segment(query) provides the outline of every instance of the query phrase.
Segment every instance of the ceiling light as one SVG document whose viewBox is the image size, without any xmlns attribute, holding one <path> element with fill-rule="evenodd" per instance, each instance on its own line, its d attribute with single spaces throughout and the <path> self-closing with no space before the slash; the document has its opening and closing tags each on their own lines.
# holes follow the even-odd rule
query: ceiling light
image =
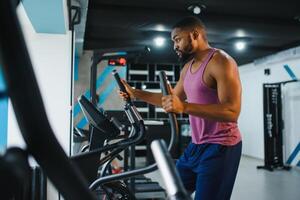
<svg viewBox="0 0 300 200">
<path fill-rule="evenodd" d="M 236 36 L 239 37 L 245 37 L 246 35 L 244 30 L 240 29 L 236 31 Z"/>
<path fill-rule="evenodd" d="M 235 44 L 235 48 L 239 51 L 241 51 L 245 49 L 246 47 L 246 42 L 244 41 L 237 41 Z"/>
<path fill-rule="evenodd" d="M 195 6 L 193 9 L 193 13 L 196 14 L 200 14 L 201 12 L 201 8 L 199 6 Z"/>
<path fill-rule="evenodd" d="M 200 5 L 194 4 L 196 5 L 192 5 L 188 6 L 187 10 L 188 8 L 188 10 L 193 12 L 195 15 L 199 15 L 206 7 L 205 5 Z"/>
<path fill-rule="evenodd" d="M 161 37 L 156 37 L 154 40 L 155 45 L 158 47 L 162 47 L 163 46 L 165 42 L 165 38 Z"/>
<path fill-rule="evenodd" d="M 246 49 L 249 44 L 251 44 L 252 38 L 248 37 L 232 37 L 234 38 L 229 38 L 228 41 L 229 42 L 232 44 L 237 51 L 242 51 Z"/>
<path fill-rule="evenodd" d="M 158 31 L 165 31 L 165 27 L 163 25 L 159 24 L 160 25 L 157 25 L 155 29 Z"/>
</svg>

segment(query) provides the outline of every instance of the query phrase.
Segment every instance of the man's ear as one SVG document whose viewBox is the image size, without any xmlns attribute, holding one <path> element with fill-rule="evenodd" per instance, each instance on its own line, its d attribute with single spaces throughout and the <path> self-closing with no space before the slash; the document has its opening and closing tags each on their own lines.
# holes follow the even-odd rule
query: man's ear
<svg viewBox="0 0 300 200">
<path fill-rule="evenodd" d="M 199 36 L 199 34 L 200 34 L 198 30 L 194 29 L 192 33 L 192 36 L 195 41 Z"/>
</svg>

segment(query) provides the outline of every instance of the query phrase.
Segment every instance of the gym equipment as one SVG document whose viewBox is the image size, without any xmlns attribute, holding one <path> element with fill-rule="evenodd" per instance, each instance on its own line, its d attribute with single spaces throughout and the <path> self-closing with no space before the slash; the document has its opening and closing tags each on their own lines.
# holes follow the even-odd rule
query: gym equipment
<svg viewBox="0 0 300 200">
<path fill-rule="evenodd" d="M 175 167 L 174 162 L 169 153 L 167 150 L 165 142 L 162 140 L 156 140 L 151 143 L 151 149 L 153 153 L 156 162 L 161 173 L 161 175 L 165 184 L 169 199 L 172 200 L 191 200 L 186 191 Z"/>
<path fill-rule="evenodd" d="M 72 158 L 80 167 L 85 174 L 89 181 L 89 182 L 97 176 L 97 168 L 105 162 L 113 158 L 109 156 L 106 156 L 99 161 L 100 154 L 105 150 L 110 150 L 114 149 L 113 152 L 119 152 L 123 150 L 129 146 L 120 147 L 120 142 L 118 146 L 98 148 L 98 150 L 84 154 L 73 156 Z M 108 126 L 109 122 L 110 123 L 100 111 L 98 111 L 96 107 L 83 96 L 79 97 L 79 102 L 85 116 L 90 125 L 92 130 L 96 129 L 101 130 L 102 133 L 107 133 L 102 136 L 102 142 L 107 138 L 113 138 L 117 136 L 117 134 L 110 136 L 108 134 L 114 129 Z M 130 183 L 131 187 L 136 194 L 139 195 L 139 193 L 152 192 L 152 196 L 154 192 L 164 192 L 164 190 L 160 187 L 158 183 L 152 182 L 144 182 L 141 184 L 135 184 L 135 180 L 131 179 Z M 142 118 L 140 117 L 138 112 L 132 102 L 130 98 L 128 98 L 125 105 L 125 111 L 128 115 L 128 113 L 135 113 L 128 116 L 129 120 L 132 124 L 132 130 L 138 130 L 135 124 L 143 122 Z M 114 70 L 113 74 L 121 90 L 125 91 L 124 87 L 120 80 L 118 73 Z M 165 74 L 161 73 L 162 86 L 167 85 L 166 80 Z M 105 177 L 101 176 L 98 180 L 107 178 L 107 176 Z M 130 143 L 135 144 L 142 140 L 140 140 Z M 175 137 L 170 137 L 173 138 L 173 142 L 176 143 Z M 131 154 L 131 158 L 135 158 L 133 154 Z M 172 128 L 177 131 L 178 131 L 178 128 Z M 142 123 L 143 131 L 145 128 Z M 116 178 L 114 181 L 118 180 L 120 178 Z M 165 92 L 167 95 L 167 88 Z M 103 129 L 100 127 L 104 125 Z M 101 161 L 105 158 L 104 162 Z M 132 172 L 128 171 L 127 174 Z M 142 171 L 139 173 L 144 174 Z M 141 139 L 145 138 L 143 136 Z M 172 144 L 172 139 L 170 143 Z M 127 177 L 132 177 L 131 175 Z M 117 130 L 115 132 L 117 133 Z"/>
<path fill-rule="evenodd" d="M 106 119 L 104 115 L 99 111 L 98 111 L 96 107 L 83 96 L 79 98 L 80 105 L 88 122 L 91 124 L 92 130 L 95 129 L 102 130 L 102 134 L 104 138 L 113 138 L 117 136 L 117 133 L 112 136 L 108 136 L 113 129 L 109 125 L 110 121 Z M 72 159 L 77 163 L 85 174 L 89 181 L 97 176 L 97 169 L 99 166 L 99 162 L 101 165 L 105 163 L 98 161 L 100 155 L 103 148 L 100 148 L 93 153 L 89 153 L 73 157 Z M 138 184 L 133 187 L 137 197 L 143 192 L 152 192 L 152 197 L 154 196 L 153 192 L 159 191 L 164 193 L 164 190 L 160 187 L 158 183 L 152 182 L 146 182 L 142 184 Z M 129 110 L 137 112 L 130 99 L 127 102 L 128 108 L 133 108 Z M 102 172 L 100 177 L 102 177 L 106 168 L 109 163 L 108 161 L 103 168 Z M 108 186 L 114 189 L 115 185 L 103 184 L 104 186 Z M 115 149 L 112 151 L 116 152 L 119 147 L 114 146 Z M 104 157 L 109 159 L 105 160 L 112 160 L 112 157 Z M 139 119 L 139 117 L 130 116 L 132 118 Z M 124 127 L 117 122 L 119 127 Z M 132 130 L 135 130 L 134 125 Z M 100 127 L 104 125 L 103 129 Z M 135 183 L 131 181 L 130 184 Z M 104 189 L 103 185 L 101 188 Z M 107 123 L 102 123 L 105 121 Z M 145 195 L 142 197 L 145 198 Z M 113 183 L 116 184 L 118 182 Z"/>
<path fill-rule="evenodd" d="M 106 140 L 110 140 L 115 139 L 119 136 L 120 133 L 123 129 L 122 125 L 114 118 L 108 119 L 108 116 L 106 115 L 91 104 L 87 98 L 83 95 L 82 95 L 78 98 L 78 102 L 85 117 L 89 122 L 90 126 L 89 136 L 89 150 L 93 150 L 98 148 L 102 146 Z"/>
<path fill-rule="evenodd" d="M 154 164 L 147 167 L 135 170 L 113 175 L 102 177 L 93 182 L 90 186 L 91 189 L 94 190 L 103 184 L 113 181 L 121 179 L 125 179 L 139 175 L 148 173 L 153 171 L 157 169 L 157 166 L 158 165 Z M 174 149 L 174 144 L 176 144 L 178 136 L 178 127 L 176 119 L 175 114 L 171 113 L 168 113 L 171 125 L 171 138 L 168 150 L 172 150 L 173 147 Z M 166 95 L 170 93 L 169 88 L 167 84 L 166 75 L 164 72 L 160 72 L 159 76 L 160 78 L 160 84 L 164 95 Z M 120 89 L 124 92 L 126 92 L 126 91 L 121 81 L 119 76 L 116 71 L 114 72 L 113 73 L 115 78 L 118 84 Z M 125 108 L 128 107 L 134 108 L 135 112 L 137 112 L 134 107 L 132 103 L 130 98 L 129 97 L 126 101 Z M 143 123 L 141 117 L 139 117 L 140 123 Z"/>
<path fill-rule="evenodd" d="M 30 175 L 31 171 L 29 165 L 27 156 L 27 152 L 22 149 L 18 148 L 9 148 L 3 156 L 0 156 L 0 170 L 1 178 L 0 183 L 1 191 L 1 198 L 8 199 L 28 199 L 30 196 L 30 187 L 29 189 L 30 181 Z"/>
<path fill-rule="evenodd" d="M 265 169 L 271 171 L 275 169 L 280 169 L 289 170 L 291 166 L 284 165 L 283 160 L 283 129 L 282 108 L 281 89 L 281 85 L 291 82 L 295 82 L 295 80 L 291 81 L 283 82 L 278 83 L 264 84 L 263 85 L 264 121 L 264 155 L 265 157 L 264 162 L 264 166 L 257 166 L 257 169 Z"/>
<path fill-rule="evenodd" d="M 94 180 L 97 176 L 98 167 L 111 160 L 118 156 L 118 154 L 128 147 L 133 144 L 141 141 L 144 137 L 144 126 L 142 123 L 138 124 L 137 123 L 138 116 L 135 116 L 136 112 L 133 112 L 133 109 L 124 110 L 130 120 L 132 126 L 131 131 L 128 137 L 120 136 L 119 134 L 123 127 L 115 118 L 108 119 L 102 112 L 100 112 L 86 97 L 82 96 L 79 98 L 79 102 L 82 109 L 86 118 L 90 125 L 92 130 L 90 138 L 90 143 L 91 145 L 90 150 L 91 151 L 72 156 L 71 158 L 83 171 L 90 182 Z M 121 140 L 104 146 L 104 142 L 107 140 L 111 140 L 114 139 L 123 139 Z M 100 159 L 102 153 L 109 152 L 104 157 Z"/>
<path fill-rule="evenodd" d="M 100 174 L 100 178 L 106 174 L 107 169 L 110 169 L 110 162 L 115 158 L 123 159 L 119 155 L 119 153 L 130 146 L 132 142 L 135 142 L 136 135 L 139 135 L 139 131 L 133 126 L 129 135 L 119 135 L 120 131 L 123 133 L 124 126 L 114 117 L 109 118 L 104 112 L 97 109 L 86 97 L 82 95 L 78 100 L 80 106 L 91 128 L 90 139 L 90 144 L 92 144 L 89 152 L 73 156 L 71 158 L 80 168 L 83 173 L 90 183 L 99 177 L 98 172 L 99 167 L 102 166 Z M 103 185 L 100 190 L 95 191 L 98 197 L 104 198 L 104 194 L 105 195 L 110 198 L 134 199 L 133 195 L 126 185 L 120 181 L 115 181 Z M 122 140 L 114 143 L 109 143 L 110 140 Z M 104 152 L 105 156 L 101 156 Z M 128 116 L 131 116 L 130 111 Z"/>
</svg>

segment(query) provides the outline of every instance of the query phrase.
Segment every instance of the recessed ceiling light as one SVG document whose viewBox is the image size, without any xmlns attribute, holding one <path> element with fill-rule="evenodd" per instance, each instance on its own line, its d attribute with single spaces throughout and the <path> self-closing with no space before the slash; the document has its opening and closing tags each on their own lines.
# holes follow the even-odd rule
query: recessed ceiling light
<svg viewBox="0 0 300 200">
<path fill-rule="evenodd" d="M 205 5 L 194 4 L 187 7 L 189 8 L 186 8 L 190 11 L 192 11 L 195 15 L 199 15 L 206 7 Z"/>
<path fill-rule="evenodd" d="M 165 42 L 165 38 L 161 37 L 156 37 L 154 40 L 155 45 L 158 47 L 162 47 L 163 46 Z"/>
<path fill-rule="evenodd" d="M 239 51 L 243 51 L 246 47 L 246 42 L 244 41 L 237 41 L 235 44 L 235 48 Z"/>
<path fill-rule="evenodd" d="M 241 51 L 245 50 L 252 40 L 252 38 L 248 37 L 235 37 L 228 39 L 228 42 L 232 44 L 237 51 Z"/>
<path fill-rule="evenodd" d="M 193 9 L 193 13 L 196 14 L 200 14 L 201 12 L 201 8 L 199 6 L 195 6 Z"/>
</svg>

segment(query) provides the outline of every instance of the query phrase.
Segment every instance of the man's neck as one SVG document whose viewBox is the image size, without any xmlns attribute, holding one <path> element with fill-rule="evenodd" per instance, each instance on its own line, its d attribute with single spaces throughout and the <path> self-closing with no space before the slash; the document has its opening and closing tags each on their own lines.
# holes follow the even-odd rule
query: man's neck
<svg viewBox="0 0 300 200">
<path fill-rule="evenodd" d="M 194 59 L 199 61 L 203 60 L 206 56 L 208 52 L 211 48 L 207 42 L 206 44 L 204 44 L 198 47 L 198 48 L 194 55 Z"/>
</svg>

